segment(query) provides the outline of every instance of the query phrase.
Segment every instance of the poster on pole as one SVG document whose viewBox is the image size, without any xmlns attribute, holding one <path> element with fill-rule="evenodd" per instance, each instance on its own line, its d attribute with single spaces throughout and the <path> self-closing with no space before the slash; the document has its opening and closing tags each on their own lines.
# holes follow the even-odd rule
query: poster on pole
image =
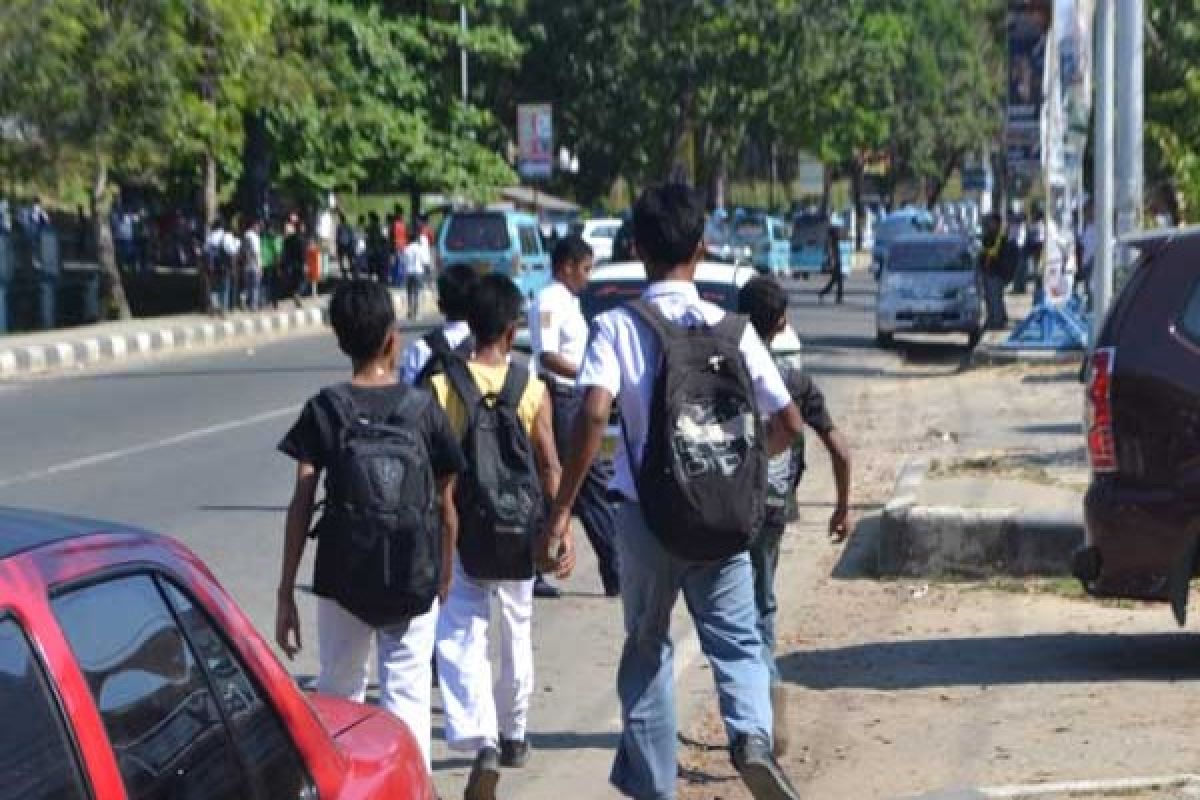
<svg viewBox="0 0 1200 800">
<path fill-rule="evenodd" d="M 553 134 L 553 107 L 549 104 L 520 104 L 518 108 L 517 128 L 518 132 L 518 173 L 525 180 L 543 180 L 551 177 L 553 170 L 554 139 Z"/>
<path fill-rule="evenodd" d="M 1008 61 L 1006 134 L 1007 163 L 1011 174 L 1029 177 L 1036 175 L 1042 165 L 1043 115 L 1046 58 L 1051 13 L 1048 0 L 1009 0 L 1007 21 Z"/>
</svg>

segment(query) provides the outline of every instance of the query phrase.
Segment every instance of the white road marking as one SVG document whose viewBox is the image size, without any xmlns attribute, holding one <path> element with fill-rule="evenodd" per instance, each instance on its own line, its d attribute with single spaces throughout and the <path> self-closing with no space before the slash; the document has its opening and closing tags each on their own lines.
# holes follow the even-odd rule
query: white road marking
<svg viewBox="0 0 1200 800">
<path fill-rule="evenodd" d="M 126 458 L 186 443 L 214 435 L 297 414 L 303 406 L 296 405 L 265 412 L 252 416 L 185 432 L 161 439 L 124 448 L 96 454 L 7 478 L 0 479 L 0 489 L 31 482 L 61 474 L 72 472 Z"/>
</svg>

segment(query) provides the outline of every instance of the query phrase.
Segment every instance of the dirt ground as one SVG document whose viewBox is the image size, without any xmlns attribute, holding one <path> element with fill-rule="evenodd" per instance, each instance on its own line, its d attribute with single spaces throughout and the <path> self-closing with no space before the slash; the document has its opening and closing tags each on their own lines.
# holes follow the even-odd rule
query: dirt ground
<svg viewBox="0 0 1200 800">
<path fill-rule="evenodd" d="M 783 763 L 806 798 L 846 800 L 935 796 L 944 790 L 1190 773 L 1197 767 L 1195 725 L 1200 709 L 1200 638 L 1177 629 L 1166 607 L 1105 603 L 1009 581 L 1003 585 L 877 581 L 870 573 L 879 510 L 889 497 L 896 471 L 905 458 L 919 455 L 964 469 L 1078 485 L 1086 467 L 1081 431 L 1082 393 L 1075 367 L 968 369 L 934 359 L 887 367 L 840 396 L 836 416 L 854 444 L 858 528 L 844 548 L 829 544 L 823 532 L 830 493 L 827 465 L 816 451 L 801 493 L 802 520 L 789 532 L 780 574 L 782 631 L 780 665 L 788 688 L 792 746 Z M 715 708 L 685 730 L 679 796 L 693 800 L 748 798 L 730 766 Z M 1159 799 L 1196 796 L 1176 789 L 1120 796 Z"/>
</svg>

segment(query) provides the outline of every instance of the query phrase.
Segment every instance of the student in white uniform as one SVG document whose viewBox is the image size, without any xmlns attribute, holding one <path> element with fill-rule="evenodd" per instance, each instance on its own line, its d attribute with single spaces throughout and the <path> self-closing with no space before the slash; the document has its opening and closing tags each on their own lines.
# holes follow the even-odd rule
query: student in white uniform
<svg viewBox="0 0 1200 800">
<path fill-rule="evenodd" d="M 409 344 L 401 359 L 401 379 L 410 386 L 427 385 L 432 375 L 443 371 L 438 360 L 455 351 L 460 355 L 469 356 L 472 344 L 467 318 L 480 277 L 474 268 L 460 263 L 443 270 L 437 280 L 438 306 L 445 319 L 444 325 Z M 440 354 L 438 359 L 433 358 L 435 351 Z"/>
<path fill-rule="evenodd" d="M 553 402 L 555 442 L 560 454 L 567 451 L 578 414 L 582 408 L 583 393 L 575 385 L 588 337 L 588 326 L 581 309 L 578 295 L 586 286 L 593 264 L 593 249 L 582 237 L 572 234 L 559 241 L 552 255 L 553 281 L 538 292 L 529 313 L 531 342 L 539 373 L 549 388 Z M 607 496 L 607 486 L 612 477 L 611 461 L 598 460 L 591 468 L 573 508 L 596 554 L 603 589 L 606 596 L 615 597 L 621 593 L 614 541 L 614 508 Z"/>
<path fill-rule="evenodd" d="M 622 710 L 622 732 L 610 780 L 619 792 L 632 798 L 664 800 L 675 797 L 678 761 L 670 620 L 681 592 L 713 672 L 734 764 L 755 800 L 788 800 L 799 797 L 771 752 L 772 715 L 768 668 L 763 660 L 750 557 L 745 549 L 725 557 L 704 561 L 685 559 L 664 544 L 666 531 L 651 531 L 646 519 L 658 498 L 638 498 L 641 459 L 651 452 L 648 437 L 661 351 L 658 335 L 631 309 L 622 307 L 596 317 L 577 383 L 586 390 L 582 424 L 577 428 L 544 537 L 538 548 L 561 577 L 570 574 L 576 560 L 570 522 L 574 501 L 598 452 L 615 398 L 621 412 L 627 445 L 617 449 L 613 490 L 623 498 L 616 512 L 626 638 L 617 675 L 617 690 Z M 701 299 L 693 279 L 703 253 L 704 203 L 697 192 L 681 184 L 646 189 L 633 210 L 634 239 L 651 283 L 641 297 L 670 325 L 716 329 L 726 315 L 720 308 Z M 765 415 L 766 453 L 775 455 L 787 449 L 802 430 L 803 422 L 767 349 L 748 325 L 740 335 L 738 348 L 758 411 Z M 663 442 L 655 442 L 653 452 L 662 454 Z M 745 498 L 730 498 L 731 505 L 745 503 Z"/>
</svg>

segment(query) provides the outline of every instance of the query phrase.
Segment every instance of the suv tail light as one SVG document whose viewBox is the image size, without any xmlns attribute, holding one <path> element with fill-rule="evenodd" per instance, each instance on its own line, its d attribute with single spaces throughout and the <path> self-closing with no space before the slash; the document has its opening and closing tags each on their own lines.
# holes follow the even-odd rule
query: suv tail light
<svg viewBox="0 0 1200 800">
<path fill-rule="evenodd" d="M 1112 402 L 1112 384 L 1115 355 L 1115 348 L 1097 348 L 1091 356 L 1089 380 L 1087 390 L 1087 433 L 1089 460 L 1095 473 L 1116 473 L 1118 466 L 1113 425 Z"/>
</svg>

